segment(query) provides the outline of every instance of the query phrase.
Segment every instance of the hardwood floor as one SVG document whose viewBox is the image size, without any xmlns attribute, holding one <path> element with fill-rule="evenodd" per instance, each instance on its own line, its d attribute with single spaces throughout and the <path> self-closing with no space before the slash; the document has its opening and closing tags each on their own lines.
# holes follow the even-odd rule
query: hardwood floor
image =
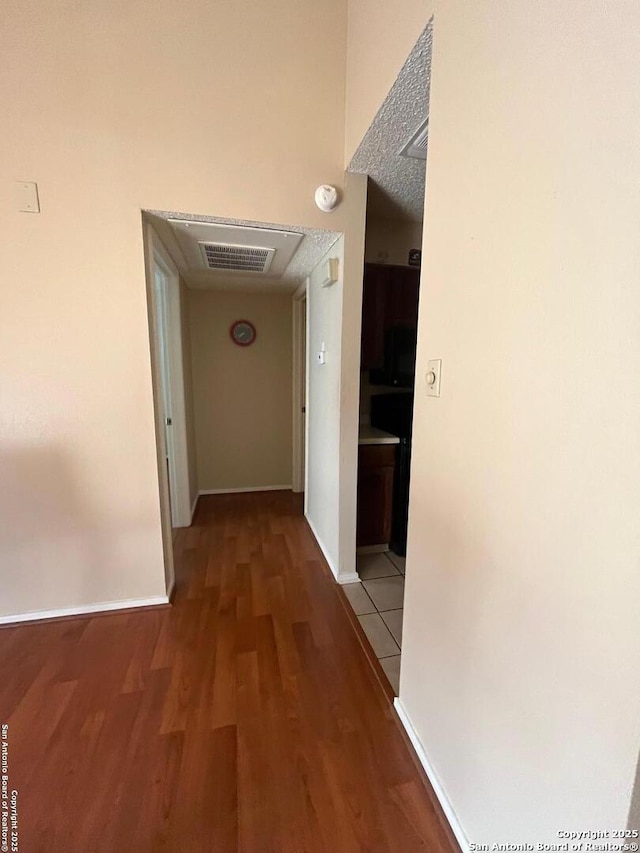
<svg viewBox="0 0 640 853">
<path fill-rule="evenodd" d="M 80 853 L 168 851 L 172 853 L 349 853 L 353 851 L 450 851 L 454 848 L 439 821 L 385 694 L 370 666 L 304 519 L 298 497 L 282 492 L 200 498 L 194 527 L 179 532 L 175 542 L 178 579 L 173 607 L 11 627 L 0 631 L 0 723 L 8 723 L 10 789 L 18 789 L 20 853 Z"/>
</svg>

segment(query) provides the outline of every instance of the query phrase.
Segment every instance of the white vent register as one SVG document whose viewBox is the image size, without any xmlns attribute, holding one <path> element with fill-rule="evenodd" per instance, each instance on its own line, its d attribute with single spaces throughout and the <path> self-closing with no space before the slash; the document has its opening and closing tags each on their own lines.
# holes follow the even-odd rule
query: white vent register
<svg viewBox="0 0 640 853">
<path fill-rule="evenodd" d="M 428 140 L 428 117 L 418 128 L 399 153 L 402 156 L 417 159 L 421 159 L 426 160 L 427 156 Z"/>
<path fill-rule="evenodd" d="M 268 248 L 252 246 L 199 242 L 204 261 L 209 269 L 227 271 L 266 273 L 271 265 L 275 252 L 275 248 Z"/>
<path fill-rule="evenodd" d="M 282 276 L 303 239 L 303 233 L 276 229 L 207 221 L 169 219 L 189 269 L 194 271 L 209 270 L 212 277 L 232 277 L 240 280 L 241 275 L 250 279 L 262 276 L 275 279 Z"/>
</svg>

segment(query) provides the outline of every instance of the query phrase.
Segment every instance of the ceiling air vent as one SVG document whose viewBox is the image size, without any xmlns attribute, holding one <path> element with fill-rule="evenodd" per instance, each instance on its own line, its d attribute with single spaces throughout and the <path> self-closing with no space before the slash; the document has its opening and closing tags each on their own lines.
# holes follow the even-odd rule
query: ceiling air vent
<svg viewBox="0 0 640 853">
<path fill-rule="evenodd" d="M 428 117 L 419 127 L 399 153 L 402 156 L 418 159 L 426 160 L 427 156 L 428 138 Z"/>
<path fill-rule="evenodd" d="M 209 269 L 230 272 L 257 273 L 266 273 L 269 269 L 275 253 L 273 248 L 242 245 L 200 242 L 200 247 L 205 264 Z"/>
<path fill-rule="evenodd" d="M 211 287 L 216 287 L 226 279 L 231 279 L 234 285 L 247 284 L 253 286 L 258 281 L 282 278 L 303 239 L 303 233 L 223 222 L 169 219 L 189 272 L 194 275 L 200 274 L 203 284 L 208 281 Z"/>
</svg>

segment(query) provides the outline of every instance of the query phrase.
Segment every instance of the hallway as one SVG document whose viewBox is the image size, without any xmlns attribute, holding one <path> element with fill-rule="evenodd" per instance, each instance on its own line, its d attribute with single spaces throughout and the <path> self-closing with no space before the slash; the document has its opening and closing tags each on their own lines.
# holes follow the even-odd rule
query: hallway
<svg viewBox="0 0 640 853">
<path fill-rule="evenodd" d="M 218 853 L 348 853 L 362 850 L 442 853 L 454 849 L 438 820 L 387 699 L 365 657 L 338 592 L 302 516 L 299 496 L 284 492 L 201 497 L 193 527 L 180 531 L 175 541 L 177 584 L 173 607 L 19 626 L 0 630 L 0 722 L 9 722 L 9 786 L 18 790 L 20 849 L 32 853 L 114 853 L 119 850 Z"/>
</svg>

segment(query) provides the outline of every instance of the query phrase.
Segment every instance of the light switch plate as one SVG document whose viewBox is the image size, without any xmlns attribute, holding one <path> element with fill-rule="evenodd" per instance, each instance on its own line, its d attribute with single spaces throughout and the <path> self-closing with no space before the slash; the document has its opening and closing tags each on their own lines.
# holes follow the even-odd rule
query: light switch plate
<svg viewBox="0 0 640 853">
<path fill-rule="evenodd" d="M 427 361 L 427 371 L 425 377 L 427 385 L 427 396 L 440 397 L 441 372 L 442 359 L 436 359 Z"/>
<path fill-rule="evenodd" d="M 40 213 L 40 208 L 38 194 L 37 184 L 33 182 L 16 181 L 14 186 L 15 194 L 15 199 L 16 209 L 20 212 Z"/>
<path fill-rule="evenodd" d="M 331 258 L 326 262 L 325 269 L 325 276 L 323 282 L 323 287 L 328 287 L 336 283 L 339 279 L 339 258 Z"/>
</svg>

